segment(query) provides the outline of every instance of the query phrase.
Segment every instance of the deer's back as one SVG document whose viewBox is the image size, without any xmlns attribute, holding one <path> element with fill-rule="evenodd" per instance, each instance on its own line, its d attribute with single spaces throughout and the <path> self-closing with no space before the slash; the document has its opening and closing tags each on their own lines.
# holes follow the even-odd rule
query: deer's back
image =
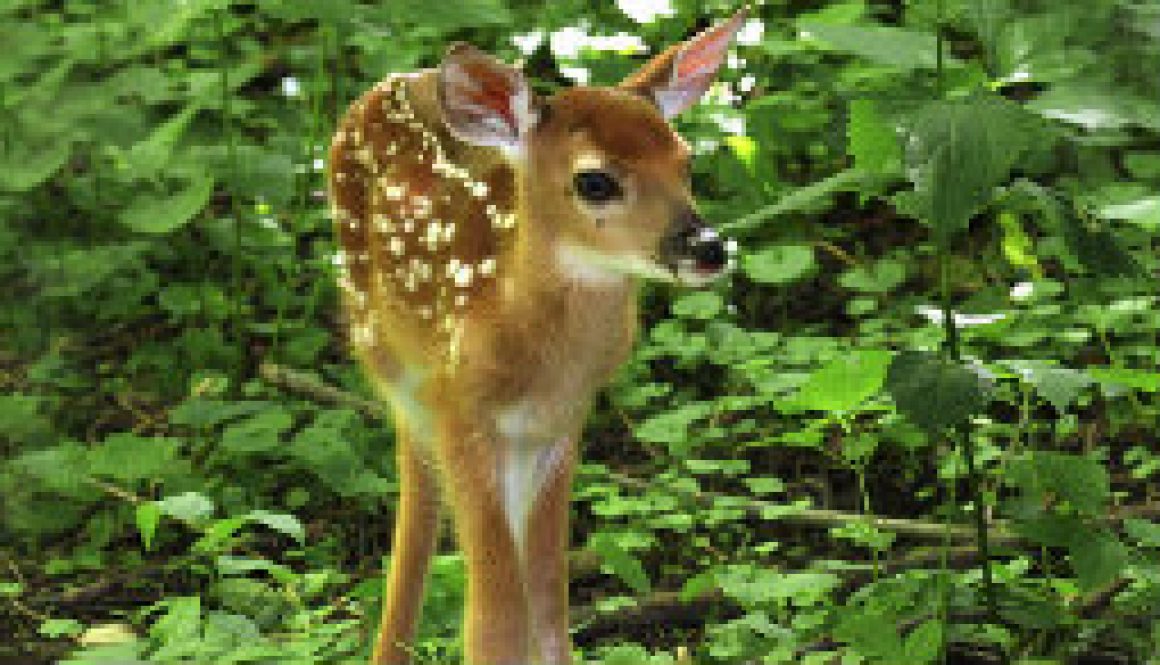
<svg viewBox="0 0 1160 665">
<path fill-rule="evenodd" d="M 329 184 L 331 201 L 340 247 L 337 257 L 353 347 L 383 373 L 391 358 L 421 359 L 426 366 L 445 361 L 455 350 L 457 331 L 467 313 L 495 307 L 500 264 L 515 237 L 514 173 L 496 150 L 469 146 L 449 135 L 437 111 L 434 72 L 389 77 L 352 104 L 340 124 L 331 146 Z"/>
</svg>

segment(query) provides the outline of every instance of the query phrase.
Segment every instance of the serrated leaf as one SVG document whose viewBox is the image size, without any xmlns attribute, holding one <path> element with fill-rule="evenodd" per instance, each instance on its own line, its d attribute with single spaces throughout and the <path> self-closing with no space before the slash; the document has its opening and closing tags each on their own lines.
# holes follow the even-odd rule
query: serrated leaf
<svg viewBox="0 0 1160 665">
<path fill-rule="evenodd" d="M 207 176 L 195 176 L 188 181 L 183 188 L 172 194 L 160 195 L 153 193 L 141 194 L 122 212 L 121 222 L 130 229 L 143 233 L 158 234 L 170 233 L 184 225 L 207 206 L 215 186 L 213 179 Z"/>
<path fill-rule="evenodd" d="M 804 277 L 815 265 L 814 249 L 807 245 L 774 245 L 744 256 L 742 262 L 742 269 L 752 280 L 766 284 L 784 284 Z"/>
<path fill-rule="evenodd" d="M 922 352 L 904 352 L 894 357 L 887 374 L 886 386 L 899 410 L 916 425 L 933 435 L 950 426 L 966 422 L 970 416 L 981 411 L 986 404 L 987 390 L 981 378 L 965 366 L 951 362 L 933 354 Z"/>
<path fill-rule="evenodd" d="M 1005 181 L 1022 152 L 1036 141 L 1037 127 L 1020 107 L 1003 99 L 989 96 L 977 96 L 970 99 L 932 102 L 923 107 L 905 124 L 906 144 L 905 156 L 907 177 L 914 187 L 913 197 L 908 200 L 914 211 L 935 229 L 936 239 L 943 243 L 954 233 L 966 227 L 971 217 L 993 199 L 995 187 Z"/>
<path fill-rule="evenodd" d="M 858 99 L 850 103 L 847 129 L 849 152 L 853 158 L 855 166 L 862 170 L 874 172 L 894 171 L 900 168 L 902 161 L 902 152 L 897 130 L 882 117 L 875 102 L 868 99 Z"/>
<path fill-rule="evenodd" d="M 615 576 L 619 578 L 634 591 L 641 594 L 646 593 L 651 589 L 651 583 L 640 561 L 621 546 L 617 539 L 612 534 L 598 533 L 590 538 L 588 548 L 601 556 L 603 562 Z"/>
<path fill-rule="evenodd" d="M 891 359 L 891 352 L 876 350 L 855 350 L 849 353 L 841 355 L 810 375 L 796 396 L 795 403 L 805 409 L 842 413 L 854 410 L 882 388 Z"/>
</svg>

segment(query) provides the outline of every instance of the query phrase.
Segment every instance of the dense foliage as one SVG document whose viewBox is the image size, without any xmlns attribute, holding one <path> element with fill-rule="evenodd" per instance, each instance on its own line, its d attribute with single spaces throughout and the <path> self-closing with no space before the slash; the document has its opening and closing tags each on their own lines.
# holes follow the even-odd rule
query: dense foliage
<svg viewBox="0 0 1160 665">
<path fill-rule="evenodd" d="M 707 216 L 740 242 L 739 270 L 708 291 L 647 286 L 643 340 L 591 418 L 574 509 L 576 643 L 586 657 L 608 663 L 672 663 L 680 652 L 701 663 L 1160 662 L 1160 507 L 1156 502 L 1160 413 L 1160 77 L 1160 4 L 1150 0 L 784 0 L 757 5 L 719 87 L 679 124 L 697 151 L 694 179 Z M 640 2 L 265 0 L 2 0 L 0 29 L 0 619 L 0 662 L 342 663 L 363 660 L 374 625 L 396 488 L 391 434 L 346 352 L 336 308 L 330 226 L 321 192 L 327 136 L 345 103 L 386 73 L 434 65 L 448 42 L 464 39 L 526 66 L 544 93 L 578 78 L 613 83 L 653 51 L 732 11 L 732 3 L 683 1 L 655 16 Z M 420 662 L 455 662 L 462 568 L 449 537 L 430 584 Z"/>
</svg>

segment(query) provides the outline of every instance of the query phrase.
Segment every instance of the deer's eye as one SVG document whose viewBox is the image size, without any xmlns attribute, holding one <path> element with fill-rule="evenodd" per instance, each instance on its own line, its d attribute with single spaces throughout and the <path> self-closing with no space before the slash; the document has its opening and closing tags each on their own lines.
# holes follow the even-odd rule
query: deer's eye
<svg viewBox="0 0 1160 665">
<path fill-rule="evenodd" d="M 599 170 L 585 170 L 575 173 L 573 184 L 576 192 L 581 198 L 590 203 L 605 203 L 621 197 L 623 193 L 619 184 L 609 173 Z"/>
</svg>

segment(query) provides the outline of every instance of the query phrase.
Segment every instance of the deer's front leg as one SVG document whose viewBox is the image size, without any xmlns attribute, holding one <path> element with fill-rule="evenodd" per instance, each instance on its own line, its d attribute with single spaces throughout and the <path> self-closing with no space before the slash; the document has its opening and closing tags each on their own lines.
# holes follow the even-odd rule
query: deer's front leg
<svg viewBox="0 0 1160 665">
<path fill-rule="evenodd" d="M 465 663 L 472 665 L 529 665 L 528 610 L 518 548 L 506 514 L 502 489 L 497 474 L 495 442 L 465 427 L 452 427 L 443 433 L 441 444 L 441 460 L 457 536 L 465 557 L 467 581 L 464 627 Z"/>
<path fill-rule="evenodd" d="M 542 468 L 546 475 L 528 517 L 524 562 L 524 575 L 527 582 L 533 651 L 542 665 L 566 665 L 572 661 L 569 633 L 568 570 L 570 493 L 577 451 L 571 439 L 562 439 L 546 452 L 547 459 Z"/>
</svg>

